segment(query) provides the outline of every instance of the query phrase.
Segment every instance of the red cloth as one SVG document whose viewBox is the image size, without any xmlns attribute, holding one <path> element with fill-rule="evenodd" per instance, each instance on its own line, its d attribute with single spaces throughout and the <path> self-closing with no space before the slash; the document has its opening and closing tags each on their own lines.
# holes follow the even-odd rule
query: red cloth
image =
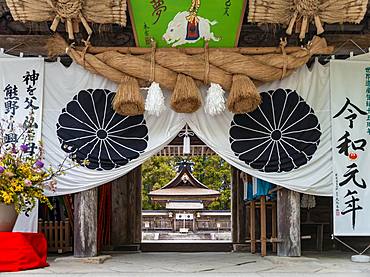
<svg viewBox="0 0 370 277">
<path fill-rule="evenodd" d="M 19 271 L 29 269 L 39 268 L 48 266 L 48 263 L 46 262 L 47 256 L 47 243 L 45 238 L 42 233 L 30 233 L 8 232 L 0 232 L 0 272 Z"/>
</svg>

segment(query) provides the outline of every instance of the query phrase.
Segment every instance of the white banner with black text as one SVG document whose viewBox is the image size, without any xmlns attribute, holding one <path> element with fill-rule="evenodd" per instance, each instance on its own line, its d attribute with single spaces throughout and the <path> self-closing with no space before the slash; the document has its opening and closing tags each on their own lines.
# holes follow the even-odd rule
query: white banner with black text
<svg viewBox="0 0 370 277">
<path fill-rule="evenodd" d="M 1 95 L 0 116 L 2 120 L 1 124 L 4 131 L 3 138 L 5 143 L 16 143 L 14 144 L 25 143 L 28 147 L 27 154 L 32 154 L 37 148 L 37 143 L 41 138 L 43 102 L 44 76 L 44 58 L 22 58 L 1 54 L 0 71 L 1 81 Z M 14 231 L 26 231 L 37 232 L 37 207 L 33 210 L 28 217 L 22 214 L 18 217 Z M 29 125 L 30 114 L 32 111 L 34 119 L 33 123 L 35 132 L 35 136 L 33 141 L 23 141 L 21 136 L 25 125 Z"/>
<path fill-rule="evenodd" d="M 369 143 L 370 127 L 370 63 L 365 61 L 345 60 L 332 60 L 330 64 L 331 106 L 332 134 L 333 183 L 333 201 L 334 235 L 341 236 L 370 236 L 370 222 L 369 218 L 370 210 L 370 172 L 369 168 L 370 160 L 370 147 Z"/>
</svg>

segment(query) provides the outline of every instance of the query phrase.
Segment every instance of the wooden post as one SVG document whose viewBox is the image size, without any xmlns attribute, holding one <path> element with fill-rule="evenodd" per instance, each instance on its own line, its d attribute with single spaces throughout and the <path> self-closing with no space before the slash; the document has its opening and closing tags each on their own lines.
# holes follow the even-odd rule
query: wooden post
<svg viewBox="0 0 370 277">
<path fill-rule="evenodd" d="M 81 192 L 75 194 L 74 199 L 74 257 L 92 257 L 97 256 L 97 218 L 98 192 L 97 187 L 89 190 Z"/>
<path fill-rule="evenodd" d="M 300 194 L 296 192 L 283 188 L 277 191 L 277 211 L 278 233 L 278 239 L 282 241 L 278 244 L 277 253 L 278 256 L 301 256 L 300 212 Z"/>
<path fill-rule="evenodd" d="M 277 238 L 277 231 L 276 214 L 276 203 L 275 200 L 272 204 L 272 210 L 271 208 L 272 214 L 271 213 L 272 222 L 272 238 L 275 239 Z M 274 242 L 272 244 L 272 252 L 275 253 L 277 252 L 277 244 L 278 243 Z"/>
<path fill-rule="evenodd" d="M 141 167 L 139 166 L 124 176 L 121 177 L 112 182 L 112 211 L 111 234 L 111 245 L 113 249 L 125 249 L 125 246 L 131 245 L 136 245 L 138 250 L 141 240 Z"/>
<path fill-rule="evenodd" d="M 246 229 L 247 225 L 246 218 L 246 209 L 244 201 L 244 185 L 240 177 L 240 171 L 234 167 L 232 169 L 232 201 L 231 209 L 232 215 L 232 242 L 234 245 L 234 251 L 244 251 L 246 243 Z"/>
<path fill-rule="evenodd" d="M 261 232 L 260 236 L 261 244 L 261 255 L 262 257 L 266 256 L 267 252 L 266 243 L 267 238 L 266 231 L 266 196 L 261 196 L 260 201 L 260 210 L 261 228 Z"/>
<path fill-rule="evenodd" d="M 245 240 L 246 240 L 247 236 L 246 234 L 247 224 L 246 220 L 247 222 L 246 206 L 244 200 L 244 184 L 240 176 L 241 171 L 237 169 L 237 175 L 236 173 L 237 181 L 237 209 L 238 231 L 238 243 L 241 244 L 246 244 Z"/>
<path fill-rule="evenodd" d="M 251 200 L 250 205 L 250 219 L 249 217 L 250 223 L 250 232 L 251 248 L 251 252 L 253 255 L 256 251 L 256 230 L 255 226 L 256 220 L 255 201 L 253 200 Z"/>
<path fill-rule="evenodd" d="M 238 193 L 237 188 L 238 170 L 234 167 L 232 167 L 232 176 L 231 183 L 232 181 L 231 188 L 231 210 L 232 236 L 232 243 L 237 245 L 238 241 L 238 212 L 237 198 L 238 200 L 237 193 Z"/>
</svg>

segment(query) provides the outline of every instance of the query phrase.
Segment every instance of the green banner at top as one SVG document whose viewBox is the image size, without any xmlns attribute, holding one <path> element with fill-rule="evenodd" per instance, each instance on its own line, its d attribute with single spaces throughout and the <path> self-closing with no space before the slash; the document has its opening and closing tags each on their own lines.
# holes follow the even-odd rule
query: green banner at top
<svg viewBox="0 0 370 277">
<path fill-rule="evenodd" d="M 204 47 L 206 41 L 208 41 L 209 47 L 236 47 L 238 42 L 241 24 L 243 19 L 245 8 L 245 0 L 129 0 L 131 21 L 134 29 L 136 45 L 140 47 L 150 47 L 152 38 L 157 43 L 157 47 Z"/>
</svg>

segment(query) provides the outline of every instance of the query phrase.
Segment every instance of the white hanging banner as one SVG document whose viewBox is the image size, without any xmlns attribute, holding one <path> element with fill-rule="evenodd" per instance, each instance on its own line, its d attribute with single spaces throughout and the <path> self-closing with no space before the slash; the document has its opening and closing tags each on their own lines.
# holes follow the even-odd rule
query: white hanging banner
<svg viewBox="0 0 370 277">
<path fill-rule="evenodd" d="M 31 109 L 33 111 L 35 136 L 33 142 L 27 142 L 28 150 L 28 154 L 32 154 L 37 148 L 37 143 L 41 138 L 43 94 L 44 82 L 44 58 L 22 58 L 1 54 L 0 68 L 1 84 L 1 94 L 0 117 L 10 122 L 0 122 L 6 130 L 4 134 L 5 143 L 15 143 L 18 139 L 23 129 L 19 127 L 27 123 Z M 25 214 L 19 214 L 16 225 L 13 231 L 24 232 L 37 232 L 37 206 L 30 214 L 28 218 Z M 23 143 L 21 138 L 19 143 Z"/>
<path fill-rule="evenodd" d="M 369 168 L 370 160 L 369 136 L 370 132 L 370 66 L 369 62 L 361 61 L 348 61 L 332 60 L 330 64 L 331 104 L 332 136 L 333 180 L 333 201 L 334 235 L 341 236 L 370 236 L 370 222 L 369 218 L 370 212 L 370 172 Z"/>
<path fill-rule="evenodd" d="M 1 99 L 0 114 L 1 118 L 9 122 L 2 122 L 5 132 L 4 137 L 5 143 L 16 143 L 22 132 L 21 126 L 29 124 L 30 112 L 33 111 L 34 121 L 35 138 L 33 142 L 27 142 L 29 155 L 33 153 L 37 150 L 37 143 L 41 138 L 42 103 L 43 99 L 44 71 L 44 62 L 43 58 L 1 58 L 0 66 L 1 84 Z M 22 137 L 18 143 L 23 143 Z"/>
</svg>

